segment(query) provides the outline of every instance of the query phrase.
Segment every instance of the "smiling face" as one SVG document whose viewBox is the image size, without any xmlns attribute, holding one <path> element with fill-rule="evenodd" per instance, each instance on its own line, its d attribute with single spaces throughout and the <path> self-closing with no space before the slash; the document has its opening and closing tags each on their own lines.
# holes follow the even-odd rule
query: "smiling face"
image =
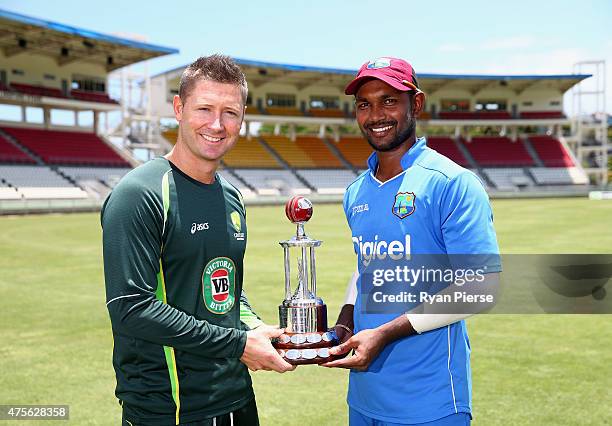
<svg viewBox="0 0 612 426">
<path fill-rule="evenodd" d="M 185 152 L 189 157 L 190 162 L 196 161 L 203 161 L 207 163 L 218 163 L 221 159 L 237 142 L 244 115 L 244 102 L 240 86 L 202 79 L 195 83 L 192 89 L 182 102 L 179 96 L 174 96 L 174 110 L 176 118 L 179 123 L 179 130 L 177 145 L 182 144 Z"/>
<path fill-rule="evenodd" d="M 372 79 L 361 86 L 355 95 L 356 111 L 356 119 L 363 134 L 375 151 L 384 152 L 391 151 L 399 147 L 410 138 L 414 136 L 416 125 L 416 117 L 422 105 L 422 94 L 418 93 L 413 96 L 413 103 L 408 93 L 400 91 L 377 79 Z"/>
</svg>

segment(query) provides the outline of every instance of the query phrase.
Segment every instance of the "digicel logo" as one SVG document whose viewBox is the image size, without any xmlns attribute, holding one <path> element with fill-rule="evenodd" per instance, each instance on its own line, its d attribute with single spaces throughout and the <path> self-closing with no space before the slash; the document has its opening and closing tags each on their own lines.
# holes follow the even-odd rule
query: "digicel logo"
<svg viewBox="0 0 612 426">
<path fill-rule="evenodd" d="M 212 287 L 212 297 L 215 302 L 221 303 L 227 300 L 229 296 L 229 272 L 225 269 L 218 269 L 212 273 L 211 277 Z"/>
<path fill-rule="evenodd" d="M 362 236 L 352 236 L 353 243 L 357 246 L 357 250 L 361 257 L 362 262 L 366 267 L 373 259 L 383 260 L 388 257 L 393 260 L 410 259 L 411 252 L 410 241 L 410 235 L 406 233 L 404 241 L 395 240 L 388 242 L 384 240 L 379 240 L 377 235 L 375 235 L 374 241 L 364 241 Z"/>
</svg>

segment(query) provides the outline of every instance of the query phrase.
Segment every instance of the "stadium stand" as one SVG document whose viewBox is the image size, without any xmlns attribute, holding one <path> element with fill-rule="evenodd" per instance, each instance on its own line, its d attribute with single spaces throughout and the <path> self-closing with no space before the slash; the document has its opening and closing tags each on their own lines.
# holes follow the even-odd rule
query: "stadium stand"
<svg viewBox="0 0 612 426">
<path fill-rule="evenodd" d="M 522 168 L 487 168 L 482 170 L 492 182 L 498 190 L 505 191 L 514 191 L 520 188 L 533 186 L 533 182 Z"/>
<path fill-rule="evenodd" d="M 346 114 L 341 110 L 337 109 L 310 109 L 307 114 L 313 117 L 341 118 L 345 118 Z"/>
<path fill-rule="evenodd" d="M 561 142 L 553 137 L 544 135 L 529 135 L 528 139 L 539 157 L 546 167 L 573 167 L 574 164 L 569 154 Z"/>
<path fill-rule="evenodd" d="M 50 97 L 65 98 L 67 97 L 60 89 L 34 85 L 18 83 L 10 83 L 11 88 L 18 92 L 29 95 L 36 96 L 45 96 Z"/>
<path fill-rule="evenodd" d="M 22 151 L 7 140 L 0 134 L 0 162 L 13 163 L 34 164 L 35 160 Z"/>
<path fill-rule="evenodd" d="M 0 165 L 0 179 L 14 187 L 75 187 L 72 183 L 49 168 L 45 166 L 13 165 Z"/>
<path fill-rule="evenodd" d="M 223 161 L 227 166 L 234 168 L 250 168 L 275 169 L 280 168 L 280 164 L 278 162 L 264 147 L 256 138 L 249 139 L 245 138 L 240 138 L 232 150 L 224 156 Z"/>
<path fill-rule="evenodd" d="M 513 119 L 509 112 L 505 111 L 441 111 L 438 116 L 439 119 L 448 120 L 500 120 Z"/>
<path fill-rule="evenodd" d="M 292 167 L 297 168 L 314 168 L 318 166 L 313 159 L 305 152 L 297 142 L 292 142 L 289 138 L 282 136 L 267 135 L 262 136 L 262 140 L 271 148 L 286 162 Z"/>
<path fill-rule="evenodd" d="M 583 185 L 588 184 L 588 179 L 584 172 L 576 167 L 552 167 L 550 168 L 531 168 L 530 171 L 538 185 Z"/>
<path fill-rule="evenodd" d="M 231 173 L 226 169 L 221 169 L 216 172 L 220 175 L 231 184 L 240 190 L 244 198 L 248 198 L 253 196 L 256 194 L 240 180 L 238 179 Z"/>
<path fill-rule="evenodd" d="M 298 136 L 295 143 L 312 161 L 315 167 L 320 168 L 343 168 L 343 164 L 329 149 L 321 139 L 316 137 Z"/>
<path fill-rule="evenodd" d="M 465 157 L 458 147 L 453 139 L 449 137 L 432 136 L 427 138 L 427 145 L 441 154 L 449 158 L 458 164 L 465 167 L 469 167 L 470 165 L 469 161 Z"/>
<path fill-rule="evenodd" d="M 265 112 L 269 115 L 282 116 L 303 116 L 304 114 L 300 110 L 296 108 L 284 107 L 274 107 L 270 106 L 265 108 Z"/>
<path fill-rule="evenodd" d="M 24 128 L 2 127 L 2 130 L 9 134 L 21 144 L 38 156 L 47 164 L 73 164 L 106 166 L 129 167 L 129 164 L 107 145 L 96 135 L 92 133 Z"/>
<path fill-rule="evenodd" d="M 109 188 L 113 188 L 122 177 L 132 169 L 128 168 L 93 167 L 92 167 L 60 167 L 59 170 L 64 174 L 68 176 L 76 182 L 85 181 L 92 181 L 92 180 L 101 182 Z"/>
<path fill-rule="evenodd" d="M 0 181 L 13 188 L 3 189 L 0 193 L 0 199 L 18 199 L 22 198 L 31 199 L 76 199 L 87 198 L 87 193 L 80 188 L 76 187 L 69 181 L 49 168 L 45 166 L 13 165 L 0 165 Z M 11 190 L 14 190 L 18 195 L 17 197 Z"/>
<path fill-rule="evenodd" d="M 110 98 L 108 94 L 104 92 L 99 92 L 80 90 L 75 89 L 70 92 L 71 96 L 75 99 L 80 100 L 92 102 L 108 103 L 115 104 L 119 103 L 115 100 Z"/>
<path fill-rule="evenodd" d="M 144 115 L 150 130 L 164 125 L 162 119 L 174 118 L 171 100 L 178 87 L 184 66 L 150 77 L 151 85 L 144 78 L 141 88 L 151 96 L 141 98 L 141 105 L 133 105 L 131 94 L 121 101 L 129 105 L 127 117 L 113 130 L 106 119 L 106 138 L 95 135 L 102 129 L 101 115 L 119 111 L 121 106 L 107 94 L 112 71 L 144 60 L 179 52 L 173 49 L 78 29 L 7 12 L 0 25 L 12 43 L 12 37 L 27 39 L 27 47 L 12 55 L 3 55 L 6 70 L 20 70 L 3 74 L 0 84 L 0 103 L 21 107 L 21 122 L 13 125 L 3 121 L 0 125 L 0 199 L 41 198 L 102 198 L 131 167 L 124 159 L 129 158 L 108 142 L 110 136 L 123 139 L 122 151 L 149 150 L 148 154 L 157 155 L 170 148 L 156 132 L 139 133 Z M 291 137 L 274 135 L 241 137 L 234 148 L 223 159 L 220 174 L 247 197 L 301 193 L 339 194 L 355 179 L 357 170 L 364 170 L 372 148 L 357 131 L 352 99 L 338 96 L 338 88 L 344 87 L 354 73 L 343 70 L 269 63 L 235 58 L 247 75 L 250 87 L 245 127 L 248 131 L 264 128 L 286 129 L 288 125 L 299 134 Z M 506 137 L 474 137 L 470 143 L 447 135 L 460 130 L 465 134 L 480 133 L 485 126 L 493 130 L 505 126 L 505 134 L 520 134 L 526 125 L 536 124 L 558 135 L 566 117 L 562 112 L 563 94 L 590 75 L 586 74 L 538 76 L 425 74 L 418 80 L 424 91 L 432 94 L 418 120 L 428 121 L 418 130 L 438 134 L 428 138 L 428 145 L 459 164 L 473 170 L 492 191 L 514 191 L 587 184 L 594 165 L 583 169 L 562 139 L 539 135 L 532 135 L 513 141 Z M 57 61 L 58 50 L 47 46 L 50 38 L 63 45 L 70 45 L 70 68 Z M 58 109 L 74 113 L 75 131 L 67 131 L 52 112 Z M 88 133 L 78 126 L 81 111 L 92 111 L 94 125 Z M 521 111 L 534 105 L 556 105 L 557 111 Z M 176 143 L 177 129 L 168 129 L 161 134 L 172 144 Z M 41 76 L 40 60 L 55 59 L 44 71 L 54 78 Z M 94 44 L 101 54 L 91 56 L 86 41 Z M 42 124 L 27 121 L 42 114 Z M 552 90 L 546 91 L 531 90 L 541 84 Z M 46 37 L 30 38 L 32 31 L 42 33 Z M 31 116 L 28 108 L 37 108 L 42 111 Z M 340 138 L 338 142 L 329 140 L 331 132 Z M 269 83 L 279 84 L 275 95 Z M 494 102 L 500 110 L 488 111 Z M 539 120 L 535 123 L 526 123 L 519 120 Z M 334 98 L 333 102 L 323 101 L 324 97 Z"/>
<path fill-rule="evenodd" d="M 372 152 L 372 149 L 366 140 L 360 136 L 345 136 L 340 139 L 336 146 L 343 157 L 354 167 L 358 169 L 362 169 L 366 168 L 367 159 Z"/>
<path fill-rule="evenodd" d="M 328 169 L 324 170 L 318 169 L 298 169 L 297 172 L 311 184 L 311 186 L 315 187 L 318 193 L 325 194 L 343 194 L 348 185 L 355 180 L 356 176 L 354 172 L 344 169 Z"/>
<path fill-rule="evenodd" d="M 240 176 L 244 180 L 254 187 L 259 195 L 301 194 L 306 194 L 312 192 L 307 188 L 295 177 L 291 171 L 287 170 L 255 169 L 234 169 L 234 172 Z"/>
<path fill-rule="evenodd" d="M 506 137 L 494 137 L 490 136 L 484 137 L 472 137 L 471 142 L 462 141 L 463 144 L 477 163 L 483 167 L 491 167 L 530 166 L 534 165 L 534 161 L 520 140 L 513 141 Z"/>
<path fill-rule="evenodd" d="M 246 115 L 247 114 L 255 114 L 257 115 L 262 114 L 261 110 L 254 104 L 249 104 L 251 105 L 247 105 Z"/>
<path fill-rule="evenodd" d="M 559 119 L 566 118 L 564 113 L 561 111 L 525 111 L 519 113 L 520 119 Z"/>
</svg>

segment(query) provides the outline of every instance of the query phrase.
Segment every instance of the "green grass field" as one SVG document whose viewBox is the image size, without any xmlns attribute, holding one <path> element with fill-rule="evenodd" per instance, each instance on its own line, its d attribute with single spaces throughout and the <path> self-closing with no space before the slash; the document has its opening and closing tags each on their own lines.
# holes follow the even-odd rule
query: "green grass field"
<svg viewBox="0 0 612 426">
<path fill-rule="evenodd" d="M 118 425 L 120 420 L 120 409 L 113 394 L 115 381 L 111 363 L 111 331 L 104 298 L 99 221 L 96 214 L 0 217 L 0 320 L 3 344 L 0 348 L 0 404 L 70 404 L 72 425 Z M 474 425 L 612 425 L 612 316 L 544 315 L 484 315 L 468 321 L 472 350 Z M 543 200 L 495 200 L 493 205 L 500 246 L 504 253 L 612 253 L 612 203 L 573 199 Z M 283 375 L 267 372 L 253 373 L 262 425 L 346 425 L 346 371 L 307 366 Z M 282 252 L 277 242 L 290 236 L 294 230 L 284 217 L 282 206 L 272 207 L 252 207 L 248 209 L 249 238 L 244 285 L 255 308 L 270 324 L 277 321 L 277 306 L 283 295 Z M 346 281 L 354 268 L 354 257 L 348 232 L 340 205 L 318 205 L 307 232 L 325 241 L 318 253 L 319 292 L 326 300 L 332 321 L 342 300 Z M 297 412 L 305 415 L 292 418 L 286 415 Z"/>
</svg>

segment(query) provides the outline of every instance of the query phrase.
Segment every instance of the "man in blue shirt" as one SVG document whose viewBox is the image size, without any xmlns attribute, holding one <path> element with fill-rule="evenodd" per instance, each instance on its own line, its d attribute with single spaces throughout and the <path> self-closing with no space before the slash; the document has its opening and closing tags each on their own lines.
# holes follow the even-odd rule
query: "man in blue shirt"
<svg viewBox="0 0 612 426">
<path fill-rule="evenodd" d="M 469 264 L 480 272 L 480 287 L 495 287 L 500 269 L 497 244 L 488 197 L 480 181 L 475 174 L 427 147 L 425 138 L 415 138 L 416 119 L 423 107 L 425 98 L 411 65 L 400 59 L 384 57 L 364 64 L 353 81 L 346 88 L 345 93 L 355 96 L 356 116 L 360 129 L 375 152 L 368 158 L 368 169 L 348 187 L 344 199 L 344 209 L 352 234 L 358 265 L 335 329 L 343 342 L 331 352 L 342 357 L 352 351 L 352 355 L 324 365 L 351 369 L 348 396 L 350 425 L 389 425 L 398 424 L 465 425 L 471 422 L 471 394 L 470 347 L 464 319 L 482 308 L 445 310 L 442 303 L 425 303 L 420 299 L 397 305 L 397 295 L 384 294 L 384 289 L 396 288 L 388 284 L 408 284 L 409 276 L 406 266 L 421 256 L 445 256 L 454 274 L 459 270 L 457 256 L 477 255 Z M 452 284 L 439 295 L 458 289 L 459 275 L 453 275 Z M 383 306 L 382 310 L 371 309 L 376 304 Z"/>
</svg>

